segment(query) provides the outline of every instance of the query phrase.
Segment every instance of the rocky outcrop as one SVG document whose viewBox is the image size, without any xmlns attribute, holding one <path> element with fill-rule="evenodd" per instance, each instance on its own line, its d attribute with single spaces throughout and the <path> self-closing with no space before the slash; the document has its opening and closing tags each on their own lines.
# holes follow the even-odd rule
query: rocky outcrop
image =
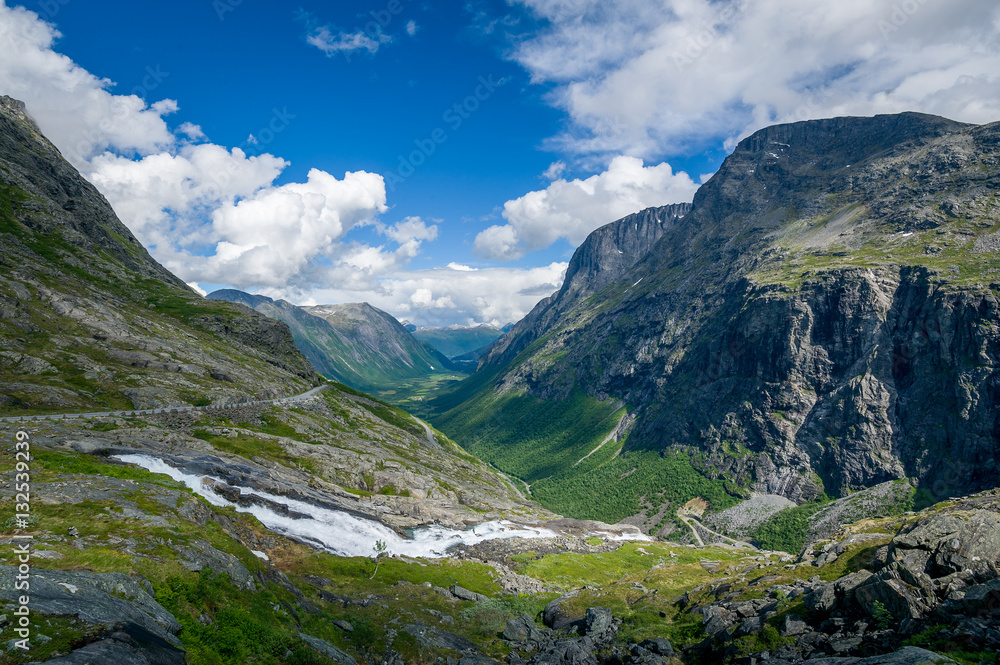
<svg viewBox="0 0 1000 665">
<path fill-rule="evenodd" d="M 813 121 L 767 128 L 744 140 L 697 194 L 690 211 L 667 227 L 657 242 L 627 270 L 611 268 L 607 284 L 575 273 L 558 293 L 542 303 L 484 356 L 478 375 L 452 398 L 442 398 L 440 426 L 479 436 L 463 418 L 485 423 L 527 418 L 494 396 L 527 393 L 547 401 L 564 401 L 581 391 L 595 399 L 620 399 L 636 419 L 627 437 L 630 448 L 685 454 L 709 477 L 725 479 L 749 492 L 779 495 L 800 503 L 825 492 L 836 497 L 907 476 L 938 498 L 993 487 L 1000 462 L 996 425 L 1000 416 L 995 365 L 1000 354 L 1000 289 L 987 243 L 976 244 L 999 220 L 993 194 L 1000 185 L 1000 123 L 975 127 L 925 115 L 909 114 Z M 454 404 L 458 396 L 495 407 L 497 413 L 465 413 Z M 572 264 L 580 266 L 610 231 L 600 230 L 577 253 Z M 515 447 L 532 439 L 528 432 L 501 443 Z"/>
<path fill-rule="evenodd" d="M 520 352 L 558 323 L 559 319 L 584 299 L 625 276 L 655 245 L 658 240 L 691 210 L 691 204 L 676 204 L 646 209 L 595 230 L 574 253 L 560 290 L 539 302 L 526 317 L 488 348 L 481 356 L 480 367 L 496 367 L 512 361 Z"/>
<path fill-rule="evenodd" d="M 175 636 L 181 629 L 181 624 L 154 599 L 152 588 L 147 581 L 118 573 L 97 574 L 84 571 L 67 571 L 41 570 L 36 568 L 31 571 L 30 584 L 30 609 L 33 614 L 45 616 L 73 617 L 83 624 L 98 628 L 114 628 L 117 632 L 128 626 L 138 627 L 125 630 L 126 634 L 145 635 L 144 639 L 163 644 L 164 648 L 172 645 L 173 650 L 182 649 L 181 641 Z M 18 569 L 13 566 L 0 566 L 0 599 L 14 605 L 25 592 L 16 588 Z"/>
<path fill-rule="evenodd" d="M 767 598 L 752 600 L 731 599 L 718 602 L 710 595 L 707 604 L 684 604 L 685 611 L 701 614 L 705 633 L 710 637 L 695 650 L 728 658 L 740 651 L 740 640 L 759 633 L 767 626 L 783 639 L 775 654 L 751 654 L 736 662 L 771 662 L 767 659 L 777 657 L 786 662 L 875 663 L 954 662 L 946 658 L 911 647 L 900 649 L 905 640 L 924 635 L 951 650 L 996 653 L 1000 645 L 1000 491 L 992 491 L 911 521 L 887 544 L 876 550 L 870 566 L 825 583 L 818 576 L 772 589 Z M 865 533 L 830 542 L 825 551 L 845 550 L 864 542 Z M 790 613 L 791 604 L 801 602 L 804 613 Z M 817 560 L 811 565 L 824 565 L 830 561 Z"/>
</svg>

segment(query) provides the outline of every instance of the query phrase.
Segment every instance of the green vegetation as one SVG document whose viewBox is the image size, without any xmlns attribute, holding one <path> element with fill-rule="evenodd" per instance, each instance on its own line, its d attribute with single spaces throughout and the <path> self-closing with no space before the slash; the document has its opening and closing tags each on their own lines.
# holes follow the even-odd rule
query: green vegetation
<svg viewBox="0 0 1000 665">
<path fill-rule="evenodd" d="M 809 529 L 809 518 L 817 512 L 829 500 L 825 499 L 782 510 L 763 523 L 752 533 L 753 542 L 763 549 L 785 551 L 791 553 L 798 553 L 804 547 Z"/>
<path fill-rule="evenodd" d="M 601 402 L 575 390 L 567 399 L 547 401 L 521 394 L 494 395 L 486 388 L 436 420 L 436 424 L 471 452 L 503 471 L 530 484 L 532 496 L 547 508 L 564 515 L 613 523 L 640 511 L 640 496 L 660 506 L 667 501 L 679 505 L 700 495 L 716 510 L 734 505 L 737 499 L 725 481 L 708 479 L 694 468 L 688 455 L 678 452 L 624 451 L 625 442 L 617 442 L 609 437 L 627 411 L 613 400 Z"/>
<path fill-rule="evenodd" d="M 192 432 L 193 436 L 209 443 L 217 449 L 251 459 L 257 457 L 294 468 L 302 468 L 311 472 L 315 472 L 310 460 L 291 455 L 281 446 L 279 442 L 272 439 L 241 436 L 233 438 L 213 434 L 203 429 L 197 429 Z"/>
</svg>

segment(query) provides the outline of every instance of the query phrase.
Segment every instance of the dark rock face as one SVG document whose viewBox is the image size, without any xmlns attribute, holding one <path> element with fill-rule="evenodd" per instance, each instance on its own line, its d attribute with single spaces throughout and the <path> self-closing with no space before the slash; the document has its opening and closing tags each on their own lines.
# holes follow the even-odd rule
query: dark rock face
<svg viewBox="0 0 1000 665">
<path fill-rule="evenodd" d="M 176 635 L 181 629 L 181 624 L 153 598 L 151 586 L 148 581 L 117 573 L 98 574 L 80 571 L 65 571 L 34 569 L 31 573 L 30 585 L 31 613 L 43 616 L 75 617 L 79 621 L 94 627 L 109 627 L 130 637 L 112 636 L 93 649 L 102 653 L 122 653 L 132 650 L 146 651 L 146 646 L 153 645 L 153 651 L 161 654 L 165 660 L 144 661 L 133 658 L 131 662 L 168 663 L 177 662 L 175 653 L 183 647 Z M 0 600 L 16 603 L 24 591 L 16 589 L 17 567 L 0 565 Z"/>
<path fill-rule="evenodd" d="M 542 300 L 525 318 L 486 350 L 479 366 L 502 364 L 511 360 L 555 323 L 559 316 L 588 296 L 624 277 L 637 262 L 650 251 L 659 239 L 692 209 L 690 204 L 675 204 L 644 210 L 602 227 L 590 235 L 572 257 L 561 289 L 550 297 Z"/>
<path fill-rule="evenodd" d="M 616 398 L 628 405 L 637 418 L 628 436 L 631 448 L 696 452 L 707 475 L 730 479 L 752 490 L 803 502 L 825 491 L 836 496 L 905 476 L 914 478 L 940 498 L 992 488 L 1000 465 L 1000 392 L 994 366 L 1000 354 L 1000 289 L 991 230 L 999 220 L 992 197 L 1000 186 L 1000 124 L 972 126 L 910 113 L 872 118 L 842 118 L 771 127 L 744 140 L 696 196 L 691 210 L 664 227 L 660 238 L 628 267 L 596 258 L 632 220 L 658 214 L 648 210 L 599 230 L 578 250 L 563 289 L 539 305 L 482 359 L 477 391 L 524 391 L 547 400 L 563 400 L 576 388 L 597 399 Z"/>
<path fill-rule="evenodd" d="M 105 663 L 119 665 L 185 665 L 186 660 L 184 651 L 164 641 L 163 639 L 135 624 L 126 624 L 105 638 L 74 650 L 68 655 L 44 661 L 48 663 L 58 665 L 93 665 L 99 663 Z"/>
</svg>

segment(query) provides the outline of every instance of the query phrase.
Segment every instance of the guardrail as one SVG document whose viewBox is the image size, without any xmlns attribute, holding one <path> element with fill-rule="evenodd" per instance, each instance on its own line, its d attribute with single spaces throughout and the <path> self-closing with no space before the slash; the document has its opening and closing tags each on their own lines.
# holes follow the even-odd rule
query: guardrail
<svg viewBox="0 0 1000 665">
<path fill-rule="evenodd" d="M 300 394 L 293 396 L 268 400 L 256 400 L 216 405 L 165 407 L 161 408 L 68 414 L 52 414 L 0 417 L 0 422 L 27 422 L 45 420 L 69 420 L 85 418 L 106 417 L 127 417 L 143 415 L 171 413 L 179 413 L 189 411 L 199 411 L 220 410 L 240 407 L 303 401 L 310 399 L 328 386 L 322 385 Z"/>
</svg>

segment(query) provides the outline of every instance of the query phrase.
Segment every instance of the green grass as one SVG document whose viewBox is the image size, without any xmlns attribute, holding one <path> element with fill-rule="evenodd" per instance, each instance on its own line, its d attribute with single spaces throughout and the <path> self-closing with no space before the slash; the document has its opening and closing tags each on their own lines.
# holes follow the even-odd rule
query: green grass
<svg viewBox="0 0 1000 665">
<path fill-rule="evenodd" d="M 602 402 L 576 391 L 563 401 L 548 401 L 522 394 L 493 395 L 488 384 L 471 398 L 435 420 L 435 425 L 476 455 L 506 473 L 530 484 L 532 496 L 547 508 L 563 515 L 584 519 L 594 519 L 614 523 L 640 511 L 640 496 L 655 504 L 684 502 L 697 496 L 707 499 L 715 510 L 734 505 L 737 499 L 726 482 L 707 478 L 696 470 L 687 454 L 675 452 L 623 451 L 624 442 L 609 440 L 594 453 L 627 412 L 613 399 Z"/>
<path fill-rule="evenodd" d="M 241 436 L 234 438 L 215 435 L 203 429 L 197 429 L 192 432 L 193 436 L 209 443 L 217 449 L 251 459 L 257 457 L 294 468 L 303 468 L 311 472 L 316 473 L 310 460 L 297 457 L 289 454 L 276 440 Z"/>
</svg>

